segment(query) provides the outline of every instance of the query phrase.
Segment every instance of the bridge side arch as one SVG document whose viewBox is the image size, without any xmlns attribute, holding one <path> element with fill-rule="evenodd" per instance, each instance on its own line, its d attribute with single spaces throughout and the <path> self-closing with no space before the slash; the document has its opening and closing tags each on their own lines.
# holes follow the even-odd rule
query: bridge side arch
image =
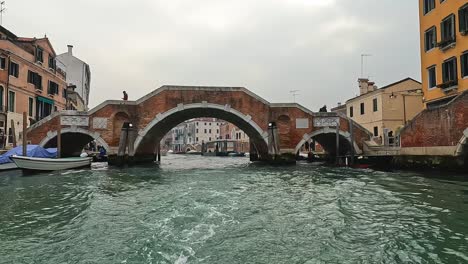
<svg viewBox="0 0 468 264">
<path fill-rule="evenodd" d="M 106 141 L 101 137 L 99 133 L 90 131 L 82 128 L 72 127 L 61 128 L 61 133 L 62 135 L 71 134 L 80 134 L 88 137 L 89 139 L 96 141 L 97 145 L 100 145 L 104 147 L 109 154 L 111 150 L 111 149 Z M 42 147 L 48 147 L 54 140 L 56 141 L 57 136 L 58 132 L 56 130 L 54 131 L 50 131 L 48 132 L 46 137 L 42 139 L 42 141 L 38 144 Z M 77 148 L 81 148 L 79 150 L 80 152 L 84 145 L 82 146 L 77 146 Z"/>
<path fill-rule="evenodd" d="M 145 144 L 145 140 L 155 133 L 158 134 L 152 139 L 157 141 L 174 127 L 184 121 L 194 118 L 204 117 L 217 118 L 227 121 L 234 124 L 244 131 L 248 136 L 257 149 L 260 155 L 268 155 L 268 133 L 261 128 L 252 118 L 250 115 L 246 115 L 228 105 L 221 105 L 204 102 L 201 103 L 187 104 L 188 105 L 178 104 L 178 106 L 163 113 L 159 113 L 144 129 L 140 130 L 134 144 L 135 155 L 139 152 Z"/>
<path fill-rule="evenodd" d="M 336 129 L 328 127 L 326 127 L 321 129 L 313 131 L 313 132 L 309 134 L 305 133 L 302 139 L 297 145 L 295 149 L 295 153 L 298 153 L 303 145 L 311 139 L 320 135 L 331 134 L 335 134 L 336 136 Z M 339 133 L 341 137 L 342 138 L 346 139 L 347 142 L 354 147 L 354 150 L 355 154 L 362 154 L 362 151 L 354 140 L 352 140 L 350 133 L 345 131 L 340 130 Z"/>
</svg>

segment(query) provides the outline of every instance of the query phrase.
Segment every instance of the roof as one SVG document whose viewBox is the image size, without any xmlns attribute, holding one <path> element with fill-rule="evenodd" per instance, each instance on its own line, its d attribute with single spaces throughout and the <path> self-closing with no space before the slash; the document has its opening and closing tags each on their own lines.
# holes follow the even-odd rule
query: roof
<svg viewBox="0 0 468 264">
<path fill-rule="evenodd" d="M 35 38 L 21 37 L 19 37 L 15 40 L 22 42 L 33 42 L 38 39 Z"/>
<path fill-rule="evenodd" d="M 407 81 L 411 80 L 420 84 L 422 83 L 413 79 L 413 78 L 408 77 L 406 78 L 401 80 L 387 85 L 378 89 L 383 90 L 396 85 L 404 82 Z"/>
<path fill-rule="evenodd" d="M 421 82 L 417 81 L 410 77 L 408 77 L 406 78 L 393 83 L 387 85 L 383 87 L 377 89 L 371 92 L 366 93 L 352 98 L 347 100 L 346 103 L 360 97 L 367 96 L 371 94 L 379 92 L 384 91 L 384 90 L 399 84 L 408 81 L 413 81 L 419 84 L 421 84 Z"/>
<path fill-rule="evenodd" d="M 330 111 L 334 111 L 344 109 L 346 109 L 346 104 L 341 104 L 341 105 L 331 108 Z"/>
<path fill-rule="evenodd" d="M 52 51 L 53 55 L 56 56 L 56 53 L 50 41 L 47 37 L 39 38 L 32 37 L 34 38 L 26 37 L 18 37 L 18 38 L 14 40 L 17 42 L 32 44 L 37 41 L 41 41 L 45 40 Z"/>
<path fill-rule="evenodd" d="M 18 37 L 15 34 L 8 30 L 4 27 L 0 25 L 0 31 L 2 32 L 11 38 L 15 39 Z"/>
</svg>

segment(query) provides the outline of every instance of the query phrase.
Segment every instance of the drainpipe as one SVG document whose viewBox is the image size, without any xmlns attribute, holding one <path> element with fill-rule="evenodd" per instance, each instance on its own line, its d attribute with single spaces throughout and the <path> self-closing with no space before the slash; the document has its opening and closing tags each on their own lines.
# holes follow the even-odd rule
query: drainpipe
<svg viewBox="0 0 468 264">
<path fill-rule="evenodd" d="M 408 124 L 407 123 L 406 110 L 406 95 L 404 94 L 402 94 L 403 102 L 404 118 L 404 125 Z"/>
</svg>

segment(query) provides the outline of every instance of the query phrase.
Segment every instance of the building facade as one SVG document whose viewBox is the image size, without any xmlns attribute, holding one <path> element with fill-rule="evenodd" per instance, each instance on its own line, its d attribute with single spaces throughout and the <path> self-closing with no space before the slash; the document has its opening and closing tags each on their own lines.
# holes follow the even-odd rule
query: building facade
<svg viewBox="0 0 468 264">
<path fill-rule="evenodd" d="M 66 90 L 65 74 L 64 70 L 58 67 L 56 63 L 56 54 L 48 38 L 28 38 L 18 37 L 14 34 L 3 27 L 0 26 L 0 126 L 1 148 L 8 147 L 15 145 L 17 141 L 21 141 L 23 117 L 23 112 L 26 112 L 29 118 L 28 125 L 38 121 L 51 114 L 52 112 L 65 109 L 66 99 Z"/>
<path fill-rule="evenodd" d="M 175 152 L 185 152 L 188 150 L 196 150 L 200 151 L 202 144 L 207 142 L 216 140 L 220 138 L 220 126 L 224 121 L 219 120 L 214 118 L 198 118 L 196 119 L 192 119 L 184 122 L 175 127 L 171 131 L 171 142 L 172 146 L 171 149 Z"/>
<path fill-rule="evenodd" d="M 232 140 L 236 140 L 237 141 L 236 146 L 238 152 L 249 152 L 250 148 L 250 141 L 248 135 L 242 130 L 233 124 L 228 122 L 223 122 L 220 126 L 220 139 Z"/>
<path fill-rule="evenodd" d="M 421 62 L 422 70 L 422 86 L 424 94 L 424 101 L 427 107 L 430 108 L 445 104 L 464 91 L 468 90 L 468 2 L 461 0 L 419 0 Z"/>
<path fill-rule="evenodd" d="M 395 136 L 399 129 L 401 129 L 406 123 L 423 110 L 423 96 L 420 83 L 410 78 L 407 78 L 397 82 L 378 89 L 375 84 L 367 79 L 359 79 L 360 95 L 351 99 L 346 102 L 347 116 L 373 133 L 374 137 L 382 137 L 385 129 Z"/>
<path fill-rule="evenodd" d="M 91 74 L 89 65 L 83 61 L 73 55 L 73 46 L 68 44 L 68 52 L 64 53 L 57 56 L 57 60 L 62 64 L 63 64 L 67 73 L 66 77 L 66 81 L 69 86 L 74 86 L 76 87 L 74 91 L 81 97 L 84 102 L 86 109 L 89 103 L 89 99 L 91 79 Z"/>
</svg>

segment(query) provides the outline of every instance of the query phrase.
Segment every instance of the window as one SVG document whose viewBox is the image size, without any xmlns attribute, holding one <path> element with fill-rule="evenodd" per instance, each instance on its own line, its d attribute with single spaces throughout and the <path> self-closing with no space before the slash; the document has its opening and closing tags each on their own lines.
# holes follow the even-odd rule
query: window
<svg viewBox="0 0 468 264">
<path fill-rule="evenodd" d="M 9 75 L 13 76 L 17 78 L 18 78 L 19 74 L 19 65 L 17 63 L 11 62 L 10 61 L 9 70 Z"/>
<path fill-rule="evenodd" d="M 196 138 L 196 142 L 200 141 L 199 140 L 197 136 Z"/>
<path fill-rule="evenodd" d="M 353 107 L 351 106 L 349 110 L 350 116 L 351 117 L 353 117 L 353 113 L 354 115 L 353 111 Z"/>
<path fill-rule="evenodd" d="M 428 89 L 431 89 L 436 87 L 437 86 L 436 75 L 436 66 L 433 66 L 427 69 L 428 73 Z"/>
<path fill-rule="evenodd" d="M 53 95 L 53 94 L 57 94 L 58 96 L 59 92 L 58 84 L 52 81 L 49 81 L 48 92 L 48 94 Z"/>
<path fill-rule="evenodd" d="M 219 129 L 218 130 L 217 128 L 216 133 L 219 133 Z"/>
<path fill-rule="evenodd" d="M 63 90 L 62 94 L 63 98 L 67 99 L 67 89 L 66 88 L 64 89 Z"/>
<path fill-rule="evenodd" d="M 461 56 L 461 68 L 462 78 L 468 77 L 468 51 L 465 51 Z"/>
<path fill-rule="evenodd" d="M 378 137 L 378 127 L 375 127 L 373 128 L 374 132 L 374 136 L 377 137 Z"/>
<path fill-rule="evenodd" d="M 373 111 L 376 112 L 378 111 L 378 103 L 377 98 L 374 98 L 373 101 Z"/>
<path fill-rule="evenodd" d="M 42 77 L 37 73 L 33 72 L 29 70 L 28 71 L 28 83 L 35 84 L 33 85 L 37 88 L 35 89 L 41 89 L 42 91 Z"/>
<path fill-rule="evenodd" d="M 15 110 L 15 92 L 11 91 L 9 91 L 8 94 L 8 111 L 10 112 L 14 112 Z"/>
<path fill-rule="evenodd" d="M 440 87 L 442 88 L 446 88 L 451 86 L 456 85 L 457 79 L 457 59 L 454 57 L 445 61 L 442 65 L 443 83 L 447 85 L 447 87 Z"/>
<path fill-rule="evenodd" d="M 29 97 L 28 100 L 28 113 L 31 118 L 33 115 L 33 109 L 34 105 L 33 107 L 34 102 L 33 98 Z"/>
<path fill-rule="evenodd" d="M 207 133 L 207 129 L 204 129 L 204 133 L 206 134 Z"/>
<path fill-rule="evenodd" d="M 9 143 L 13 143 L 13 130 L 10 126 L 10 128 L 8 128 L 8 141 Z"/>
<path fill-rule="evenodd" d="M 365 107 L 364 103 L 361 103 L 360 106 L 360 111 L 361 115 L 364 115 L 365 113 Z"/>
<path fill-rule="evenodd" d="M 36 61 L 39 62 L 43 62 L 43 51 L 40 47 L 36 47 Z"/>
<path fill-rule="evenodd" d="M 209 123 L 209 126 L 211 126 L 211 123 Z"/>
<path fill-rule="evenodd" d="M 441 23 L 441 41 L 439 44 L 440 47 L 443 48 L 452 43 L 455 42 L 455 16 L 452 14 L 444 19 Z"/>
<path fill-rule="evenodd" d="M 425 32 L 425 50 L 426 52 L 436 47 L 437 43 L 437 34 L 436 27 L 432 26 L 434 27 L 431 28 Z"/>
<path fill-rule="evenodd" d="M 199 133 L 199 129 L 196 129 L 196 133 Z"/>
<path fill-rule="evenodd" d="M 459 9 L 459 31 L 464 35 L 468 34 L 468 4 L 465 5 Z"/>
<path fill-rule="evenodd" d="M 50 69 L 54 70 L 56 69 L 56 65 L 55 58 L 50 54 L 49 53 L 48 65 Z"/>
<path fill-rule="evenodd" d="M 210 135 L 212 132 L 212 130 L 210 128 L 209 131 Z"/>
<path fill-rule="evenodd" d="M 425 15 L 426 14 L 428 13 L 435 8 L 435 0 L 423 0 L 424 2 L 423 1 L 424 7 L 423 5 L 424 10 L 423 10 Z"/>
<path fill-rule="evenodd" d="M 209 137 L 209 141 L 211 141 L 211 137 Z"/>
<path fill-rule="evenodd" d="M 0 69 L 4 70 L 6 66 L 6 58 L 4 57 L 0 57 Z"/>
</svg>

